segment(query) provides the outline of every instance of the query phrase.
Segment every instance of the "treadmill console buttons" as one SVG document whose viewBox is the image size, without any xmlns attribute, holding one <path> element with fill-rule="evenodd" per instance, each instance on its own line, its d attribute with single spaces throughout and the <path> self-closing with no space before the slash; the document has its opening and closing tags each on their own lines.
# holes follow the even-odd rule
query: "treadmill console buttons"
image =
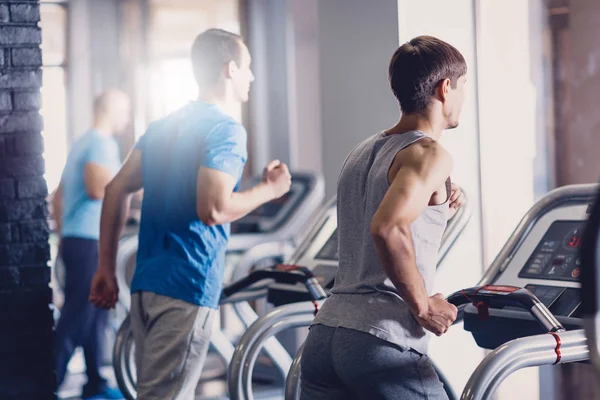
<svg viewBox="0 0 600 400">
<path fill-rule="evenodd" d="M 564 243 L 564 247 L 568 248 L 569 249 L 578 249 L 581 243 L 582 230 L 581 228 L 577 228 L 569 233 L 569 235 L 565 238 Z"/>
<path fill-rule="evenodd" d="M 578 278 L 580 274 L 580 268 L 578 267 L 574 269 L 573 270 L 571 273 L 571 277 L 574 278 Z"/>
<path fill-rule="evenodd" d="M 578 221 L 555 221 L 548 229 L 525 265 L 518 275 L 522 278 L 527 278 L 572 281 L 577 281 L 579 276 L 579 265 L 578 250 L 581 240 L 582 222 Z"/>
<path fill-rule="evenodd" d="M 555 241 L 544 241 L 543 243 L 542 241 L 542 246 L 540 247 L 540 251 L 546 252 L 550 252 L 550 253 L 554 252 L 559 245 L 559 242 Z"/>
<path fill-rule="evenodd" d="M 526 273 L 533 275 L 541 275 L 544 269 L 548 263 L 552 256 L 549 254 L 537 254 L 530 263 L 527 269 L 526 268 Z"/>
</svg>

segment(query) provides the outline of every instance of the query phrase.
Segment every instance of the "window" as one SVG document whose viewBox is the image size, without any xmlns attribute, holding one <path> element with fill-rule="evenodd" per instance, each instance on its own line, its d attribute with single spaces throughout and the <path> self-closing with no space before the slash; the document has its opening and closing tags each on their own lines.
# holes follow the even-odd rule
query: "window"
<svg viewBox="0 0 600 400">
<path fill-rule="evenodd" d="M 197 35 L 208 28 L 222 28 L 239 34 L 241 29 L 239 6 L 239 0 L 152 0 L 150 4 L 150 14 L 148 38 L 149 48 L 150 91 L 149 118 L 153 120 L 162 117 L 179 108 L 198 95 L 190 61 L 190 52 L 192 43 Z M 242 110 L 241 108 L 229 111 L 236 119 L 241 120 Z"/>
<path fill-rule="evenodd" d="M 44 141 L 45 149 L 46 179 L 49 192 L 54 191 L 59 184 L 62 170 L 66 161 L 67 154 L 66 85 L 67 23 L 67 8 L 65 4 L 56 2 L 42 2 L 40 6 L 41 21 L 40 26 L 42 30 L 43 84 L 41 91 L 42 101 L 41 113 L 44 119 L 44 128 L 42 134 Z"/>
</svg>

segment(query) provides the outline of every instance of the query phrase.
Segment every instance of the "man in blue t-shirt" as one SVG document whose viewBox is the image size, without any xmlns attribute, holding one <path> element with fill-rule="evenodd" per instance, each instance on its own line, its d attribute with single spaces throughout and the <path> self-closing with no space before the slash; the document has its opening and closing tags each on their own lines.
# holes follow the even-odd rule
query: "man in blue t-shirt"
<svg viewBox="0 0 600 400">
<path fill-rule="evenodd" d="M 119 148 L 113 136 L 122 132 L 128 126 L 130 115 L 129 99 L 125 93 L 112 89 L 100 94 L 94 102 L 94 127 L 81 136 L 71 147 L 59 186 L 52 199 L 53 213 L 61 239 L 60 250 L 65 269 L 64 303 L 56 329 L 55 341 L 56 355 L 56 368 L 58 387 L 63 382 L 69 361 L 76 347 L 83 346 L 88 381 L 83 389 L 82 398 L 87 399 L 99 396 L 103 398 L 118 399 L 123 397 L 118 390 L 108 387 L 99 370 L 102 364 L 104 353 L 104 332 L 107 321 L 107 311 L 97 309 L 87 301 L 92 279 L 98 265 L 98 245 L 101 208 L 106 186 L 121 166 Z"/>
<path fill-rule="evenodd" d="M 132 151 L 116 177 L 108 186 L 101 221 L 100 260 L 89 299 L 99 307 L 108 308 L 115 306 L 118 292 L 115 274 L 118 239 L 124 220 L 127 194 L 144 188 L 136 269 L 132 283 L 132 303 L 130 313 L 136 351 L 138 399 L 188 399 L 193 397 L 207 353 L 213 320 L 220 296 L 224 269 L 223 260 L 229 236 L 229 223 L 242 217 L 266 202 L 280 197 L 289 191 L 291 179 L 287 166 L 275 160 L 265 168 L 262 182 L 247 191 L 236 192 L 247 157 L 246 129 L 224 111 L 232 105 L 247 101 L 250 84 L 255 79 L 250 68 L 251 56 L 240 36 L 218 29 L 210 29 L 197 37 L 192 47 L 192 63 L 200 94 L 198 99 L 170 115 L 153 123 Z"/>
</svg>

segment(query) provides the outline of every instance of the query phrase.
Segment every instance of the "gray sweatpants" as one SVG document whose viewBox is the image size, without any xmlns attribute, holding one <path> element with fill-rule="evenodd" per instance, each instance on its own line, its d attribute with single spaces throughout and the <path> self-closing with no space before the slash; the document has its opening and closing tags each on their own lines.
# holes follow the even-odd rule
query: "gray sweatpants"
<svg viewBox="0 0 600 400">
<path fill-rule="evenodd" d="M 428 357 L 412 350 L 403 351 L 399 347 L 365 332 L 340 327 L 336 328 L 321 325 L 311 326 L 303 351 L 301 370 L 301 400 L 347 400 L 351 399 L 364 400 L 380 399 L 425 400 L 447 400 L 448 398 L 438 377 Z"/>
<path fill-rule="evenodd" d="M 209 347 L 213 321 L 216 310 L 205 307 L 200 307 L 183 301 L 149 292 L 139 292 L 132 295 L 130 313 L 135 349 L 138 400 L 189 400 L 194 399 L 197 386 Z"/>
</svg>

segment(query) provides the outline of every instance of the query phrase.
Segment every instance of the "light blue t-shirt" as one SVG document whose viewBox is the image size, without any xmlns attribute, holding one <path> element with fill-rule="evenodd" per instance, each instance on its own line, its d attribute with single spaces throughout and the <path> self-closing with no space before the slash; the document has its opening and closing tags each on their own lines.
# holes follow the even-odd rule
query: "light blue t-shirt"
<svg viewBox="0 0 600 400">
<path fill-rule="evenodd" d="M 84 182 L 84 169 L 86 164 L 90 163 L 97 164 L 107 169 L 114 175 L 120 167 L 120 154 L 117 142 L 111 137 L 102 134 L 95 130 L 90 130 L 80 137 L 73 145 L 70 151 L 66 162 L 61 181 L 64 193 L 63 237 L 71 237 L 91 239 L 99 239 L 102 200 L 93 200 L 88 196 Z"/>
<path fill-rule="evenodd" d="M 136 146 L 142 153 L 142 171 L 144 194 L 142 207 L 136 268 L 132 281 L 131 292 L 148 291 L 178 299 L 201 306 L 218 308 L 224 272 L 224 258 L 230 231 L 229 224 L 208 227 L 199 220 L 196 210 L 196 186 L 198 167 L 203 166 L 230 174 L 239 183 L 247 157 L 247 135 L 243 126 L 224 113 L 215 105 L 195 101 L 165 118 L 152 123 Z"/>
</svg>

